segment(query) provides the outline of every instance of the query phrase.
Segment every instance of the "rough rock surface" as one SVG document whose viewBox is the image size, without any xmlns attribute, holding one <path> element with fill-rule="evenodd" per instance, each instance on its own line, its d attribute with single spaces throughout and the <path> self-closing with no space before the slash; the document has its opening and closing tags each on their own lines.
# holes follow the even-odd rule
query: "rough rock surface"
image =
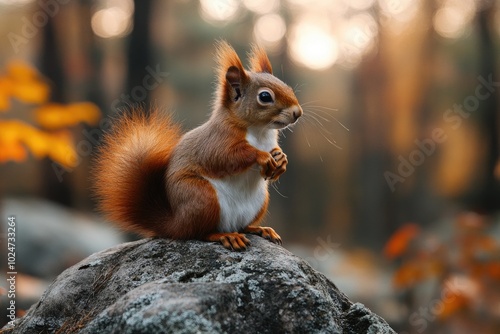
<svg viewBox="0 0 500 334">
<path fill-rule="evenodd" d="M 195 241 L 175 241 L 163 239 L 147 239 L 119 245 L 91 256 L 63 272 L 49 287 L 38 302 L 32 306 L 24 317 L 16 320 L 14 328 L 6 329 L 7 333 L 226 333 L 395 333 L 384 320 L 359 303 L 353 303 L 331 282 L 312 268 L 308 264 L 285 249 L 256 236 L 250 236 L 251 245 L 246 252 L 234 252 L 226 250 L 219 244 Z"/>
</svg>

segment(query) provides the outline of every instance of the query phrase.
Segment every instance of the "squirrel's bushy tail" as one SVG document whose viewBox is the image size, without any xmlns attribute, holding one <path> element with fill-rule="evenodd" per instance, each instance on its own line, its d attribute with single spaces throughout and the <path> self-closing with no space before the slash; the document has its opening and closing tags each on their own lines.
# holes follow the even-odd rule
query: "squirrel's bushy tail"
<svg viewBox="0 0 500 334">
<path fill-rule="evenodd" d="M 170 210 L 165 188 L 165 172 L 173 150 L 177 144 L 181 136 L 180 128 L 165 114 L 155 110 L 148 114 L 141 109 L 135 109 L 121 116 L 115 123 L 111 131 L 104 136 L 103 142 L 94 163 L 93 174 L 93 188 L 99 203 L 99 209 L 105 214 L 106 218 L 116 223 L 126 230 L 134 231 L 146 235 L 152 235 L 153 231 L 157 230 L 154 225 L 164 222 L 170 214 Z"/>
</svg>

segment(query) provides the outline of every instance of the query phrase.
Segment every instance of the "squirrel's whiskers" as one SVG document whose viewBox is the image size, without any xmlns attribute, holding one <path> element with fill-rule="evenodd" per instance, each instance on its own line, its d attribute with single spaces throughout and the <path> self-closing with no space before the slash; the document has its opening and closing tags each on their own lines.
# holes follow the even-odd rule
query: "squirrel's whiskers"
<svg viewBox="0 0 500 334">
<path fill-rule="evenodd" d="M 312 104 L 318 101 L 312 101 L 301 104 L 304 111 L 304 122 L 301 122 L 302 132 L 304 133 L 305 139 L 309 147 L 312 147 L 311 142 L 307 135 L 308 129 L 305 127 L 310 126 L 325 139 L 327 143 L 339 149 L 343 148 L 338 145 L 336 140 L 333 138 L 334 134 L 331 128 L 333 125 L 328 126 L 324 123 L 337 124 L 345 130 L 349 131 L 350 130 L 331 113 L 338 111 L 338 109 Z"/>
</svg>

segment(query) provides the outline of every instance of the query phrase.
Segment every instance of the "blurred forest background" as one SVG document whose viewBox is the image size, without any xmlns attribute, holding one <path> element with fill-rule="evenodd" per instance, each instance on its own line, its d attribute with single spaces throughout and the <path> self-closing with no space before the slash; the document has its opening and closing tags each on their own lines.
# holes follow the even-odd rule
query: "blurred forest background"
<svg viewBox="0 0 500 334">
<path fill-rule="evenodd" d="M 400 333 L 500 333 L 500 193 L 499 134 L 500 0 L 197 0 L 0 0 L 0 181 L 2 252 L 6 254 L 7 216 L 16 215 L 16 251 L 18 316 L 37 299 L 50 281 L 66 268 L 89 254 L 130 239 L 99 218 L 89 188 L 89 168 L 101 136 L 118 110 L 136 104 L 155 105 L 172 113 L 187 131 L 207 120 L 214 86 L 214 41 L 224 37 L 244 59 L 253 42 L 261 43 L 268 51 L 276 75 L 294 88 L 306 114 L 295 127 L 282 132 L 282 147 L 289 157 L 290 167 L 272 192 L 267 223 L 280 233 L 287 248 L 301 256 L 334 281 L 352 300 L 363 302 L 386 319 Z M 6 255 L 1 256 L 0 308 L 6 305 Z"/>
</svg>

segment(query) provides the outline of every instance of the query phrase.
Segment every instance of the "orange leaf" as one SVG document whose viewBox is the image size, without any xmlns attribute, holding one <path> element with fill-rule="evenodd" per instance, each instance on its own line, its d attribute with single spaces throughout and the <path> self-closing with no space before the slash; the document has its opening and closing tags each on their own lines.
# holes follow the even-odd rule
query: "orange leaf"
<svg viewBox="0 0 500 334">
<path fill-rule="evenodd" d="M 393 283 L 396 287 L 401 288 L 409 287 L 417 283 L 420 279 L 421 267 L 420 269 L 418 263 L 414 262 L 410 262 L 408 263 L 404 263 L 396 272 L 393 278 Z"/>
<path fill-rule="evenodd" d="M 415 282 L 415 278 L 417 275 L 417 270 L 413 264 L 405 264 L 400 267 L 396 272 L 393 279 L 393 283 L 396 287 L 401 288 L 412 286 Z"/>
<path fill-rule="evenodd" d="M 495 263 L 490 263 L 486 265 L 485 266 L 485 274 L 492 278 L 496 280 L 500 280 L 500 262 L 493 262 Z"/>
<path fill-rule="evenodd" d="M 38 124 L 47 129 L 57 129 L 66 128 L 77 124 L 81 122 L 85 122 L 89 124 L 96 124 L 100 118 L 100 113 L 99 109 L 95 104 L 87 102 L 80 103 L 76 103 L 68 105 L 64 105 L 53 103 L 45 105 L 35 110 L 35 117 Z"/>
<path fill-rule="evenodd" d="M 406 262 L 397 270 L 393 278 L 393 283 L 396 287 L 401 288 L 405 288 L 410 287 L 419 282 L 430 277 L 434 276 L 438 276 L 442 271 L 442 264 L 436 259 L 423 259 L 421 260 L 414 260 Z"/>
<path fill-rule="evenodd" d="M 2 121 L 0 124 L 0 162 L 13 161 L 19 162 L 23 161 L 27 158 L 26 149 L 21 145 L 20 136 L 22 132 L 20 126 L 22 127 L 23 123 L 18 121 Z"/>
<path fill-rule="evenodd" d="M 17 142 L 14 142 L 9 144 L 3 143 L 0 144 L 0 163 L 9 161 L 20 162 L 24 161 L 27 159 L 27 155 L 26 150 L 21 144 Z"/>
<path fill-rule="evenodd" d="M 443 299 L 442 308 L 438 314 L 439 319 L 444 319 L 456 313 L 467 306 L 470 302 L 469 298 L 460 292 L 448 292 L 442 291 L 442 295 L 447 292 L 446 299 Z"/>
<path fill-rule="evenodd" d="M 404 225 L 395 232 L 391 237 L 385 246 L 383 251 L 385 256 L 390 259 L 393 259 L 400 256 L 407 250 L 409 243 L 421 232 L 417 224 L 409 223 Z"/>
<path fill-rule="evenodd" d="M 484 235 L 482 235 L 478 238 L 477 243 L 477 249 L 485 252 L 492 253 L 496 253 L 499 249 L 497 240 L 494 238 L 490 236 Z"/>
</svg>

